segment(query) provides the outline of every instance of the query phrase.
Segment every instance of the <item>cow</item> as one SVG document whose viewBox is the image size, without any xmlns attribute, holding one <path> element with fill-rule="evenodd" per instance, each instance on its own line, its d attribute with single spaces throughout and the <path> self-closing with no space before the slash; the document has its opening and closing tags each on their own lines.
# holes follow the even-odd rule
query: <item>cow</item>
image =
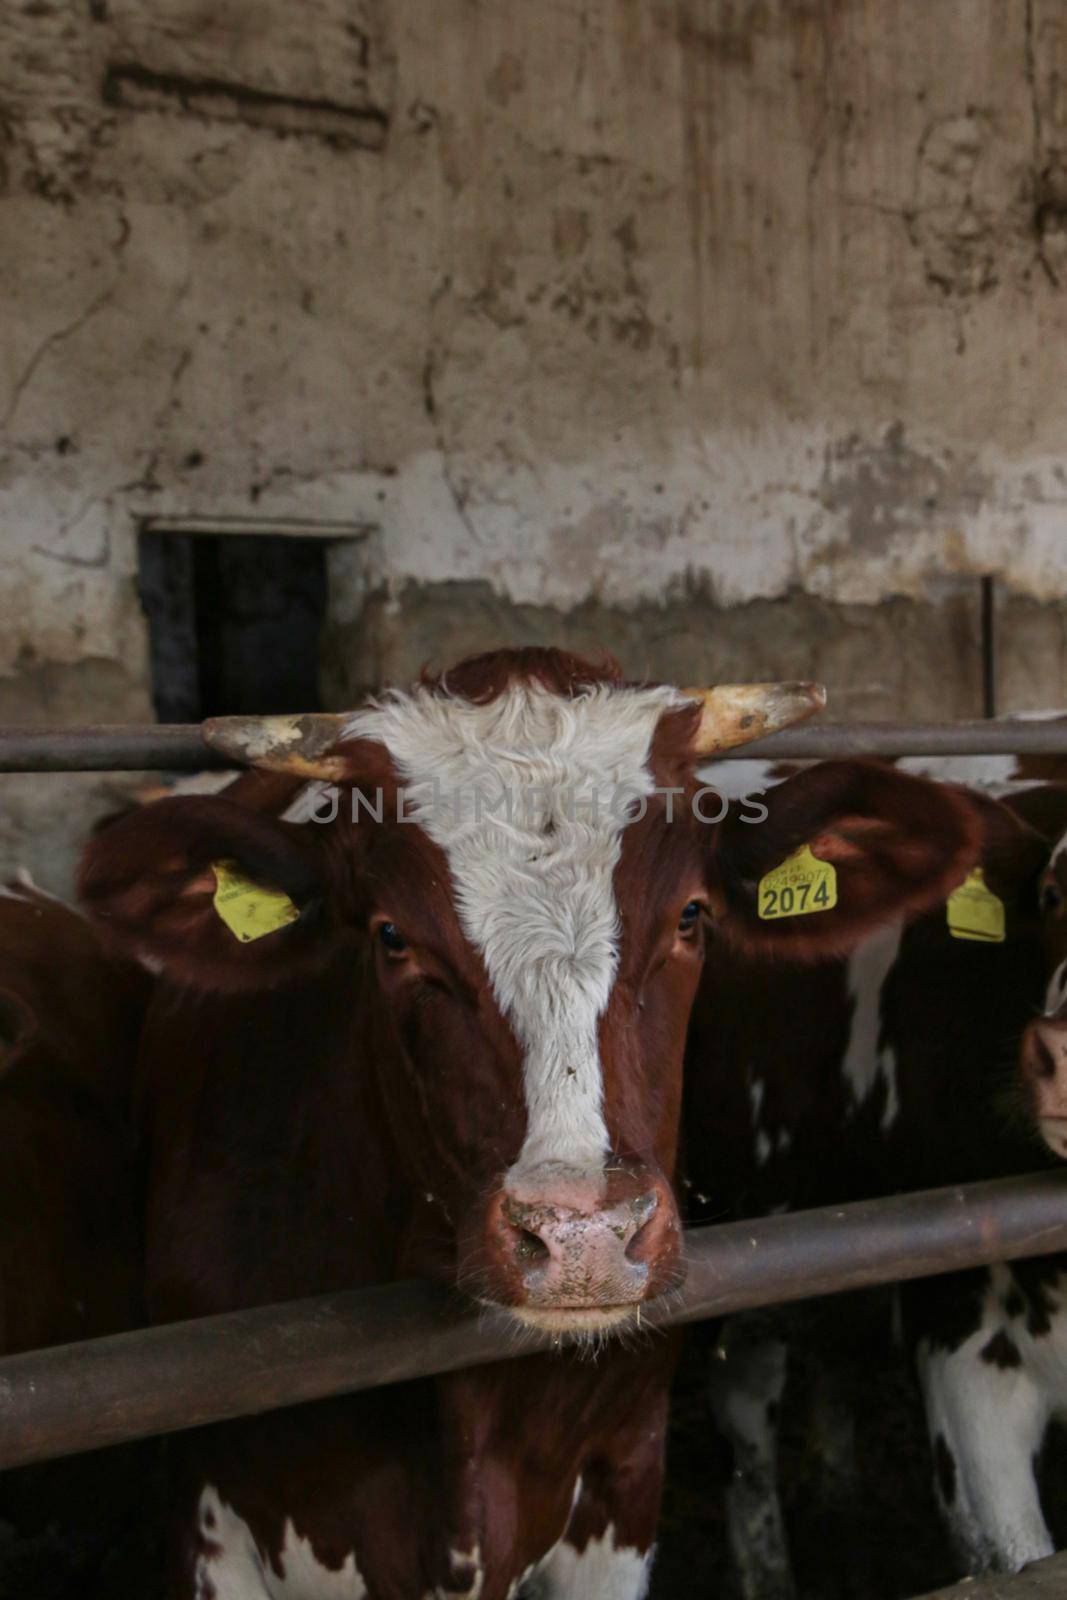
<svg viewBox="0 0 1067 1600">
<path fill-rule="evenodd" d="M 686 1114 L 687 1167 L 696 1218 L 798 1209 L 1032 1170 L 1043 1157 L 1012 1096 L 1012 1064 L 1045 982 L 1039 900 L 1048 908 L 1056 894 L 1050 842 L 1067 823 L 1067 789 L 999 760 L 992 764 L 939 763 L 954 779 L 991 780 L 969 796 L 982 820 L 984 888 L 1004 920 L 991 938 L 960 936 L 945 905 L 912 922 L 890 921 L 859 943 L 849 958 L 798 971 L 753 960 L 749 951 L 727 951 L 706 963 L 690 1029 Z M 899 1296 L 906 1342 L 918 1364 L 929 1424 L 936 1493 L 961 1567 L 968 1572 L 1015 1569 L 1053 1549 L 1039 1509 L 1032 1462 L 1051 1411 L 1024 1390 L 1017 1357 L 1024 1346 L 1010 1329 L 1044 1332 L 1049 1317 L 1041 1272 L 1030 1262 L 906 1285 Z M 712 1410 L 735 1455 L 729 1492 L 729 1534 L 746 1595 L 789 1595 L 793 1590 L 776 1484 L 776 1413 L 785 1386 L 792 1313 L 727 1325 L 710 1367 Z M 851 1305 L 820 1308 L 819 1339 L 834 1361 L 843 1364 L 858 1312 Z M 850 1472 L 849 1428 L 829 1370 L 824 1380 L 832 1419 L 830 1473 Z M 742 763 L 733 783 L 754 793 L 781 777 Z"/>
<path fill-rule="evenodd" d="M 685 1271 L 675 1181 L 685 1030 L 712 920 L 724 940 L 803 963 L 846 950 L 885 918 L 922 910 L 967 872 L 980 843 L 976 816 L 963 796 L 863 763 L 828 763 L 783 784 L 754 815 L 720 806 L 692 775 L 699 758 L 811 711 L 818 697 L 804 685 L 694 691 L 624 682 L 617 669 L 535 649 L 489 653 L 340 718 L 335 742 L 313 759 L 292 749 L 298 726 L 250 728 L 256 758 L 317 781 L 285 820 L 218 798 L 167 799 L 117 822 L 89 845 L 81 875 L 82 900 L 118 944 L 161 971 L 144 1035 L 139 1090 L 148 1163 L 147 1279 L 150 1314 L 158 1323 L 423 1273 L 505 1313 L 520 1340 L 534 1329 L 560 1348 L 494 1365 L 207 1429 L 172 1441 L 170 1600 L 320 1600 L 446 1597 L 636 1600 L 646 1591 L 657 1517 L 673 1341 L 641 1335 L 641 1311 L 667 1301 Z M 834 905 L 810 923 L 761 921 L 758 888 L 767 872 L 807 844 L 835 877 Z"/>
<path fill-rule="evenodd" d="M 1049 1150 L 1059 1158 L 1067 1157 L 1067 832 L 1058 837 L 1039 888 L 1044 941 L 1045 988 L 1040 1016 L 1034 1019 L 1023 1038 L 1019 1056 L 1020 1076 L 1025 1112 Z"/>
<path fill-rule="evenodd" d="M 146 1007 L 148 980 L 136 967 L 109 956 L 86 918 L 24 880 L 0 889 L 0 1355 L 127 1330 L 142 1323 L 140 1237 L 129 1099 L 141 1015 Z M 141 1515 L 141 1471 L 135 1453 L 118 1451 L 0 1473 L 0 1592 L 11 1595 L 58 1594 L 76 1582 L 79 1594 L 104 1569 L 123 1530 Z"/>
<path fill-rule="evenodd" d="M 976 1553 L 973 1564 L 1013 1569 L 1053 1552 L 1054 1545 L 1042 1508 L 1035 1468 L 1049 1422 L 1067 1417 L 1067 1252 L 999 1266 L 963 1279 L 967 1292 L 942 1337 L 923 1353 L 942 1499 L 964 1545 Z M 1067 1154 L 1067 916 L 1067 820 L 1062 802 L 1045 807 L 1044 826 L 1058 822 L 1055 840 L 1036 888 L 1043 938 L 1042 984 L 1021 1037 L 1014 1097 L 1007 1097 L 1024 1133 L 1030 1136 L 1026 1166 L 1037 1166 L 1036 1149 L 1061 1161 Z"/>
</svg>

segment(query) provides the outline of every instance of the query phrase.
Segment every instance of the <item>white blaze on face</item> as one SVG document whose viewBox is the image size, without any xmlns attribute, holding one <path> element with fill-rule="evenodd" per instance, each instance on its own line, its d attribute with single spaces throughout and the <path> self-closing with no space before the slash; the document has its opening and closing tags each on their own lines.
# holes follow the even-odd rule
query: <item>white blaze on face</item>
<svg viewBox="0 0 1067 1600">
<path fill-rule="evenodd" d="M 652 738 L 662 713 L 687 702 L 672 688 L 621 689 L 602 684 L 571 700 L 522 683 L 484 706 L 428 690 L 393 695 L 353 716 L 344 735 L 384 744 L 407 792 L 406 810 L 448 857 L 461 929 L 484 961 L 497 1003 L 524 1051 L 527 1132 L 517 1166 L 524 1169 L 548 1160 L 599 1167 L 608 1153 L 597 1024 L 608 1003 L 618 965 L 619 929 L 613 877 L 620 855 L 627 797 L 651 795 L 655 787 L 648 763 Z"/>
</svg>

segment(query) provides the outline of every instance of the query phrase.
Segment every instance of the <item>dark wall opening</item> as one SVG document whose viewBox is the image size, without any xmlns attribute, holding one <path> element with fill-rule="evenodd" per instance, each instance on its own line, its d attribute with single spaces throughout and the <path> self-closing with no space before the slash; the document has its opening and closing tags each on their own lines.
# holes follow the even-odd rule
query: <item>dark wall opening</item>
<svg viewBox="0 0 1067 1600">
<path fill-rule="evenodd" d="M 319 673 L 320 636 L 326 608 L 326 541 L 318 538 L 243 534 L 180 534 L 145 529 L 139 540 L 139 593 L 149 626 L 153 696 L 157 715 L 162 722 L 194 722 L 215 715 L 312 711 L 320 708 Z"/>
</svg>

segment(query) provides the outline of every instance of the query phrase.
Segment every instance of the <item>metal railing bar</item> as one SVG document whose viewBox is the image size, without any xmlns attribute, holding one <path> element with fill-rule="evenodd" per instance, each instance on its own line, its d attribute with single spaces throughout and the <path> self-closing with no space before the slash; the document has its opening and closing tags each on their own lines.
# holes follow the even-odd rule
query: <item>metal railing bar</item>
<svg viewBox="0 0 1067 1600">
<path fill-rule="evenodd" d="M 0 1359 L 0 1469 L 327 1397 L 518 1356 L 553 1344 L 550 1338 L 519 1337 L 506 1315 L 480 1311 L 429 1282 L 409 1281 L 146 1329 Z M 1067 1171 L 1054 1171 L 691 1230 L 686 1234 L 687 1282 L 677 1296 L 648 1319 L 656 1325 L 686 1323 L 737 1311 L 1067 1249 Z"/>
<path fill-rule="evenodd" d="M 0 727 L 0 773 L 26 773 L 86 771 L 194 771 L 223 768 L 233 765 L 205 745 L 199 724 L 177 724 L 169 725 L 103 725 L 76 727 Z"/>
<path fill-rule="evenodd" d="M 815 759 L 877 756 L 1067 755 L 1067 712 L 1063 719 L 963 721 L 952 723 L 909 724 L 890 722 L 815 722 L 784 731 L 726 753 L 719 759 Z M 0 728 L 0 773 L 23 772 L 189 770 L 220 769 L 232 764 L 205 744 L 199 723 L 170 725 L 18 726 Z"/>
</svg>

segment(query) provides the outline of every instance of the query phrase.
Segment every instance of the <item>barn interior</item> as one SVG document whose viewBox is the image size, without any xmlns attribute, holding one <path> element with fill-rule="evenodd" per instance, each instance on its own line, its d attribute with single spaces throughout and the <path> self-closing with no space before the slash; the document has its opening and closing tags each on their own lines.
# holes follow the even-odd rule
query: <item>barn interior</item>
<svg viewBox="0 0 1067 1600">
<path fill-rule="evenodd" d="M 1067 385 L 1067 9 L 1053 0 L 246 0 L 8 0 L 0 14 L 0 717 L 4 727 L 198 722 L 217 715 L 344 710 L 373 690 L 494 646 L 540 644 L 617 657 L 628 676 L 681 684 L 804 678 L 824 682 L 835 721 L 947 722 L 1061 708 L 1067 703 Z M 782 1475 L 800 1600 L 905 1600 L 958 1576 L 937 1515 L 920 1401 L 903 1357 L 859 1311 L 851 1326 L 858 1465 L 845 1485 L 826 1476 L 815 1371 L 802 1354 L 783 1404 Z M 722 1510 L 732 1464 L 709 1416 L 702 1374 L 713 1329 L 690 1342 L 679 1378 L 655 1600 L 737 1594 Z M 0 781 L 0 880 L 26 868 L 45 890 L 68 896 L 84 840 L 159 774 L 5 774 Z M 10 1600 L 95 1594 L 151 1600 L 159 1547 L 132 1529 L 96 1589 L 50 1588 L 41 1571 L 5 1579 Z M 1067 1468 L 1054 1438 L 1046 1462 L 1048 1515 L 1067 1543 Z M 797 1320 L 804 1350 L 826 1342 L 817 1307 Z"/>
</svg>

